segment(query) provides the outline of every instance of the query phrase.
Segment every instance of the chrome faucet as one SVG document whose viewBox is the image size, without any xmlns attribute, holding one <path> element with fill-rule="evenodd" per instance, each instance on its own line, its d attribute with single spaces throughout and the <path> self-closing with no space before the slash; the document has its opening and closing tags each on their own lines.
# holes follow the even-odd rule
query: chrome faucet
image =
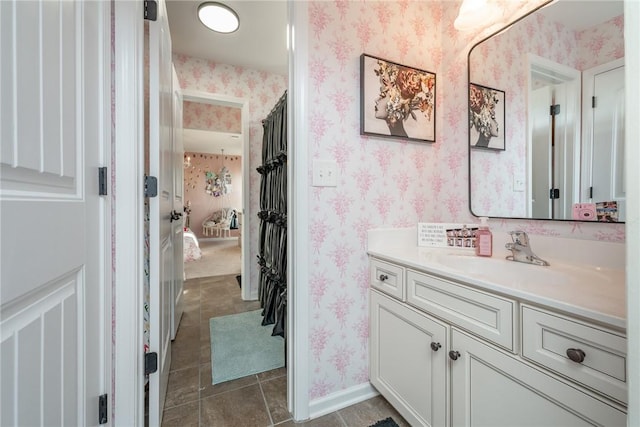
<svg viewBox="0 0 640 427">
<path fill-rule="evenodd" d="M 505 244 L 506 248 L 512 251 L 512 255 L 507 256 L 506 259 L 514 261 L 526 263 L 543 266 L 549 266 L 550 264 L 533 253 L 529 244 L 529 239 L 527 233 L 523 231 L 511 231 L 510 233 L 513 242 Z"/>
</svg>

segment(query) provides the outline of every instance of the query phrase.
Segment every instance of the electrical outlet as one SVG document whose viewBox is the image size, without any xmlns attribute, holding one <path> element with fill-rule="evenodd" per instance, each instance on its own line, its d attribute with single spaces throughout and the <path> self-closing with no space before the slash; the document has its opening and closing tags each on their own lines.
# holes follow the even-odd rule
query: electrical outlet
<svg viewBox="0 0 640 427">
<path fill-rule="evenodd" d="M 333 187 L 337 186 L 337 164 L 335 161 L 327 160 L 313 160 L 312 182 L 312 186 L 321 187 Z"/>
<path fill-rule="evenodd" d="M 523 179 L 521 178 L 514 177 L 513 180 L 513 191 L 516 192 L 524 192 L 525 190 L 525 184 Z"/>
</svg>

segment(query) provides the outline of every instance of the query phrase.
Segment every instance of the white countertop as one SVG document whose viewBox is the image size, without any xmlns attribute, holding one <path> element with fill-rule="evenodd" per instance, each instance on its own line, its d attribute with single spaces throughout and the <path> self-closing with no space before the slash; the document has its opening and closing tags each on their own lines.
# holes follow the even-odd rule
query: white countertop
<svg viewBox="0 0 640 427">
<path fill-rule="evenodd" d="M 522 302 L 539 305 L 591 320 L 618 329 L 626 330 L 626 294 L 624 265 L 624 245 L 572 239 L 531 236 L 531 245 L 538 256 L 549 261 L 552 266 L 546 267 L 508 261 L 503 258 L 511 252 L 504 248 L 504 236 L 494 236 L 494 249 L 492 258 L 476 257 L 472 250 L 443 248 L 417 247 L 416 228 L 386 230 L 369 230 L 368 254 L 379 259 L 403 265 L 407 267 L 465 283 L 469 285 L 517 299 Z M 536 243 L 540 243 L 539 247 L 547 251 L 536 251 Z M 554 245 L 556 252 L 551 253 Z"/>
</svg>

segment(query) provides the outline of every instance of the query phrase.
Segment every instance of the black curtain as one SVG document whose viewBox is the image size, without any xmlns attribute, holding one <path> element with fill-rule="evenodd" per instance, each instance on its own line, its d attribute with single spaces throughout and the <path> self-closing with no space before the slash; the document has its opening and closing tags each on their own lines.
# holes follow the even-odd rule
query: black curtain
<svg viewBox="0 0 640 427">
<path fill-rule="evenodd" d="M 263 312 L 262 325 L 274 324 L 272 335 L 285 337 L 287 294 L 287 183 L 287 96 L 285 92 L 263 123 L 262 165 L 256 169 L 261 174 L 260 195 L 260 209 L 258 216 L 260 220 L 258 264 L 260 269 L 259 282 L 259 298 Z"/>
</svg>

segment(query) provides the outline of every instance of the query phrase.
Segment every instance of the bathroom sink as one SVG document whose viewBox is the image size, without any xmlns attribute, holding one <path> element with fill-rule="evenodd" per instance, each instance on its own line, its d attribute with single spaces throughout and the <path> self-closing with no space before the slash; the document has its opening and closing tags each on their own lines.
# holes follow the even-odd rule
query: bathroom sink
<svg viewBox="0 0 640 427">
<path fill-rule="evenodd" d="M 551 266 L 541 266 L 511 261 L 499 256 L 487 257 L 480 257 L 466 253 L 462 254 L 447 253 L 434 257 L 433 262 L 446 268 L 455 270 L 472 278 L 483 279 L 498 283 L 508 283 L 512 285 L 525 284 L 531 284 L 560 286 L 568 284 L 606 284 L 614 279 L 607 271 L 596 267 L 585 265 L 581 266 L 564 264 L 550 260 Z"/>
</svg>

